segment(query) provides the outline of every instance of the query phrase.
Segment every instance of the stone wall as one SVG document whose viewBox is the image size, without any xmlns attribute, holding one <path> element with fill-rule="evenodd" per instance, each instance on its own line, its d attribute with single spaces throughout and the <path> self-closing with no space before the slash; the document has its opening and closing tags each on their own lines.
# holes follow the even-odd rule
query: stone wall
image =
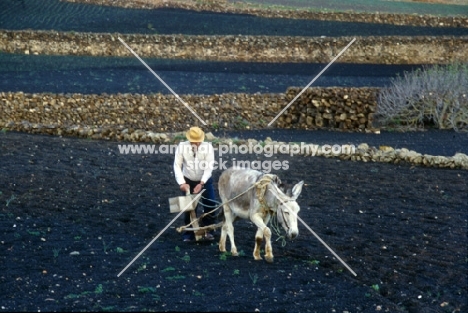
<svg viewBox="0 0 468 313">
<path fill-rule="evenodd" d="M 373 129 L 374 114 L 376 107 L 378 88 L 308 88 L 278 119 L 277 126 L 283 128 L 298 128 L 302 129 L 321 128 L 325 128 L 356 131 L 357 130 L 364 131 Z M 285 99 L 289 103 L 299 94 L 302 88 L 288 88 Z"/>
<path fill-rule="evenodd" d="M 146 132 L 159 133 L 182 131 L 193 125 L 202 125 L 201 121 L 194 116 L 185 105 L 181 103 L 172 95 L 153 94 L 149 95 L 134 94 L 94 95 L 72 94 L 27 94 L 22 92 L 10 93 L 2 92 L 0 96 L 0 128 L 18 131 L 97 138 L 104 139 L 141 141 L 140 135 L 131 137 L 133 133 L 141 134 Z M 310 129 L 325 128 L 352 131 L 367 131 L 372 129 L 372 119 L 376 104 L 376 88 L 310 88 L 299 97 L 271 126 L 282 128 Z M 246 94 L 192 95 L 181 96 L 182 100 L 207 124 L 207 129 L 256 129 L 265 128 L 298 93 L 299 89 L 290 88 L 285 94 Z M 144 141 L 156 141 L 146 136 Z"/>
<path fill-rule="evenodd" d="M 215 61 L 258 62 L 296 62 L 327 63 L 343 49 L 354 37 L 336 37 L 330 38 L 255 36 L 211 36 L 115 34 L 84 33 L 45 31 L 2 31 L 0 33 L 0 51 L 6 53 L 60 55 L 109 56 L 117 56 L 134 57 L 118 39 L 120 37 L 141 57 L 206 60 Z M 356 40 L 340 58 L 338 62 L 347 63 L 393 64 L 444 64 L 456 61 L 468 62 L 468 36 L 458 37 L 447 36 L 433 37 L 419 37 L 387 36 L 385 37 L 356 37 Z"/>
<path fill-rule="evenodd" d="M 172 96 L 156 94 L 152 95 L 124 94 L 108 95 L 54 94 L 26 94 L 18 91 L 17 93 L 0 93 L 0 129 L 42 134 L 73 136 L 96 139 L 147 142 L 157 144 L 175 142 L 184 138 L 183 134 L 189 126 L 202 124 L 189 111 Z M 337 130 L 366 131 L 379 132 L 371 127 L 377 89 L 367 88 L 311 88 L 302 94 L 274 123 L 273 127 L 311 129 L 316 128 L 325 128 Z M 292 87 L 284 94 L 227 94 L 207 96 L 185 96 L 181 98 L 209 124 L 203 127 L 207 132 L 207 139 L 215 144 L 232 144 L 234 140 L 227 138 L 215 138 L 208 130 L 213 129 L 246 129 L 263 128 L 297 95 L 298 89 Z M 299 152 L 305 156 L 315 156 L 306 152 L 319 151 L 316 156 L 333 157 L 348 160 L 367 162 L 406 163 L 424 166 L 468 169 L 468 155 L 459 153 L 451 157 L 427 155 L 403 148 L 397 149 L 385 146 L 371 147 L 364 143 L 359 145 L 355 151 L 350 150 L 339 154 L 321 154 L 317 144 L 307 143 L 310 149 Z M 284 153 L 300 150 L 295 143 L 277 142 L 267 138 L 262 144 L 276 146 L 290 146 Z M 255 140 L 249 139 L 236 144 L 241 144 L 249 142 L 255 144 Z"/>
</svg>

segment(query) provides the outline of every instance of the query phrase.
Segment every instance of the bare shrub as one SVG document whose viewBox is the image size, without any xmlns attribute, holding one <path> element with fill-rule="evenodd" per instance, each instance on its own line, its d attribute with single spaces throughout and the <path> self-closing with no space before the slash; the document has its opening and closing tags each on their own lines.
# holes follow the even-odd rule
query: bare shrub
<svg viewBox="0 0 468 313">
<path fill-rule="evenodd" d="M 414 129 L 433 125 L 441 129 L 453 129 L 457 131 L 468 131 L 468 64 L 455 63 L 450 65 L 441 65 L 427 66 L 412 72 L 405 72 L 403 76 L 399 76 L 392 80 L 392 86 L 381 90 L 378 96 L 378 102 L 376 114 L 376 120 L 380 125 L 385 126 Z"/>
</svg>

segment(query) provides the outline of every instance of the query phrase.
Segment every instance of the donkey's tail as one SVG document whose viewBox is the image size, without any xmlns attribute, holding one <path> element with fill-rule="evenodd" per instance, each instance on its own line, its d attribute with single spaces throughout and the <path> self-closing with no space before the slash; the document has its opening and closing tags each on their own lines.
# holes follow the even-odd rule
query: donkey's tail
<svg viewBox="0 0 468 313">
<path fill-rule="evenodd" d="M 224 210 L 222 207 L 218 212 L 217 216 L 217 220 L 220 221 L 225 222 L 225 219 Z"/>
<path fill-rule="evenodd" d="M 210 215 L 217 220 L 223 219 L 222 220 L 224 223 L 224 216 L 223 203 L 213 199 L 209 199 L 202 196 L 202 200 L 207 200 L 213 204 L 208 205 L 204 203 L 204 204 L 201 205 L 212 210 L 208 212 L 204 213 L 200 216 L 197 218 L 200 220 L 204 218 L 205 216 Z"/>
</svg>

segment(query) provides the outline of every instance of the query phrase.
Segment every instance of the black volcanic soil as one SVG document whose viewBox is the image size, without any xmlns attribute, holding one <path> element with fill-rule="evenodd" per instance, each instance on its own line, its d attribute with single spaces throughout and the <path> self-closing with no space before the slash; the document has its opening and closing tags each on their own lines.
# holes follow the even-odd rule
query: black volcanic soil
<svg viewBox="0 0 468 313">
<path fill-rule="evenodd" d="M 304 180 L 306 184 L 298 201 L 301 208 L 300 216 L 357 274 L 356 278 L 301 224 L 299 237 L 283 246 L 280 240 L 272 242 L 276 262 L 254 261 L 252 255 L 255 229 L 249 221 L 235 222 L 236 242 L 242 256 L 236 257 L 218 252 L 217 241 L 185 243 L 174 228 L 182 225 L 181 217 L 118 278 L 117 274 L 175 217 L 169 212 L 168 198 L 180 195 L 172 171 L 172 155 L 119 155 L 118 143 L 2 132 L 0 138 L 0 303 L 3 311 L 230 311 L 367 312 L 467 312 L 467 239 L 468 175 L 466 170 L 452 170 L 371 163 L 361 163 L 316 157 L 277 157 L 282 161 L 288 161 L 289 169 L 276 172 L 283 180 L 293 182 Z M 226 158 L 230 164 L 232 157 L 254 161 L 255 155 L 230 156 Z M 222 171 L 215 171 L 214 178 L 216 182 Z"/>
</svg>

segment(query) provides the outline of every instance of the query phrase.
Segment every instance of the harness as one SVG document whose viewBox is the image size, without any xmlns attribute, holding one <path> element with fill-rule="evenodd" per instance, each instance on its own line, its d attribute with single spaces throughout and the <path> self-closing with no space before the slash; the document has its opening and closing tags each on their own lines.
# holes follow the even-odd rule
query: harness
<svg viewBox="0 0 468 313">
<path fill-rule="evenodd" d="M 270 184 L 275 176 L 276 175 L 270 174 L 262 174 L 255 184 L 256 186 L 256 195 L 258 200 L 259 200 L 262 212 L 265 214 L 269 211 L 276 213 L 276 211 L 272 210 L 267 204 L 264 196 L 265 196 L 266 189 L 268 185 L 269 184 Z"/>
<path fill-rule="evenodd" d="M 261 174 L 259 178 L 255 184 L 256 188 L 256 194 L 258 199 L 260 203 L 261 209 L 263 214 L 268 214 L 270 211 L 272 216 L 281 214 L 282 221 L 289 230 L 290 226 L 288 224 L 288 220 L 284 217 L 285 213 L 283 209 L 278 210 L 278 206 L 275 211 L 275 209 L 270 208 L 267 204 L 264 196 L 266 191 L 267 186 L 273 181 L 275 175 L 269 174 Z M 285 236 L 281 234 L 280 227 L 278 223 L 278 217 L 272 219 L 271 229 L 278 235 L 277 241 L 281 239 L 281 244 L 283 247 L 286 245 L 286 241 Z M 280 205 L 283 205 L 287 202 L 295 200 L 289 199 L 283 201 L 277 192 L 272 190 L 275 194 L 278 201 L 280 201 Z"/>
<path fill-rule="evenodd" d="M 276 175 L 268 174 L 262 174 L 256 183 L 256 194 L 260 204 L 263 214 L 267 214 L 270 211 L 272 215 L 276 214 L 276 215 L 280 214 L 283 222 L 288 229 L 291 227 L 288 224 L 288 220 L 285 216 L 284 210 L 273 209 L 268 206 L 265 199 L 265 194 L 267 186 L 272 182 Z M 280 205 L 284 205 L 285 203 L 296 200 L 288 199 L 283 201 L 275 191 L 276 195 L 276 199 L 280 201 Z M 278 236 L 283 237 L 284 242 L 284 237 L 280 233 L 279 228 L 277 223 L 273 227 Z"/>
</svg>

